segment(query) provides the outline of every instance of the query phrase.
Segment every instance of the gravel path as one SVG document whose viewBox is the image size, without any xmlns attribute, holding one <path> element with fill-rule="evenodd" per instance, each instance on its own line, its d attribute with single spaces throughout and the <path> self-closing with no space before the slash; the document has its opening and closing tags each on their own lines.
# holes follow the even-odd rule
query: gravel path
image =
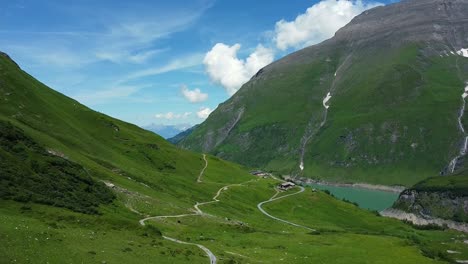
<svg viewBox="0 0 468 264">
<path fill-rule="evenodd" d="M 287 224 L 312 231 L 317 231 L 314 229 L 310 228 L 306 226 L 300 225 L 286 220 L 273 216 L 264 210 L 262 207 L 264 204 L 272 202 L 281 199 L 289 197 L 295 195 L 299 194 L 305 191 L 305 188 L 301 186 L 297 186 L 301 189 L 299 191 L 291 194 L 286 195 L 279 197 L 275 197 L 279 194 L 278 190 L 269 200 L 261 202 L 257 206 L 257 208 L 264 214 L 270 218 Z"/>
</svg>

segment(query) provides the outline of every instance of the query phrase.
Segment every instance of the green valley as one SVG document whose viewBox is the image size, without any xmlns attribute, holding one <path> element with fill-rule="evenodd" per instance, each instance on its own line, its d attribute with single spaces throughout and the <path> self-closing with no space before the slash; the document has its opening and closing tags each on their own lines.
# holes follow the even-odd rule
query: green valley
<svg viewBox="0 0 468 264">
<path fill-rule="evenodd" d="M 468 2 L 464 0 L 408 0 L 368 9 L 354 18 L 330 39 L 294 52 L 264 67 L 214 111 L 202 105 L 210 97 L 199 89 L 178 84 L 180 97 L 149 98 L 147 89 L 166 87 L 165 79 L 177 69 L 184 69 L 181 75 L 199 74 L 200 56 L 196 54 L 183 59 L 176 58 L 164 66 L 150 68 L 149 60 L 180 46 L 197 45 L 188 39 L 162 49 L 150 49 L 151 44 L 164 41 L 188 28 L 184 21 L 173 21 L 164 17 L 164 23 L 132 24 L 117 15 L 111 17 L 120 23 L 108 32 L 34 31 L 32 36 L 51 35 L 61 40 L 81 34 L 89 41 L 97 36 L 106 46 L 108 54 L 92 48 L 92 58 L 97 58 L 86 71 L 99 71 L 114 89 L 98 91 L 111 98 L 137 93 L 139 98 L 124 96 L 121 102 L 136 99 L 133 105 L 145 102 L 178 106 L 189 103 L 197 112 L 172 112 L 152 114 L 151 120 L 186 121 L 192 115 L 205 121 L 168 140 L 145 129 L 91 109 L 42 83 L 24 70 L 6 53 L 0 53 L 0 263 L 177 263 L 315 263 L 358 264 L 468 263 L 468 134 L 466 102 L 468 95 Z M 237 43 L 222 54 L 244 75 L 261 60 L 258 51 L 268 52 L 261 44 L 244 60 L 226 52 L 236 53 L 241 45 Z M 335 4 L 363 8 L 361 1 L 326 0 L 316 5 Z M 134 41 L 140 45 L 138 49 L 117 56 L 114 52 Z M 56 58 L 62 67 L 76 60 L 62 54 Z M 66 79 L 71 89 L 83 79 L 78 75 Z M 197 37 L 204 38 L 211 29 L 200 26 Z M 132 3 L 113 3 L 113 8 L 130 8 Z M 157 28 L 156 37 L 143 34 L 149 28 Z M 141 67 L 149 67 L 125 76 L 120 74 Z M 281 19 L 274 28 L 292 24 Z M 80 60 L 88 60 L 87 53 L 76 53 Z M 30 53 L 32 57 L 44 59 L 43 54 Z M 170 28 L 157 31 L 166 21 Z M 81 26 L 91 22 L 84 16 Z M 108 18 L 103 11 L 98 20 Z M 127 112 L 139 112 L 144 106 Z M 153 82 L 146 86 L 141 79 Z M 50 56 L 46 63 L 54 63 Z"/>
<path fill-rule="evenodd" d="M 468 257 L 468 250 L 459 243 L 466 237 L 454 231 L 419 230 L 398 221 L 377 216 L 354 205 L 340 201 L 322 192 L 314 192 L 309 188 L 297 194 L 297 188 L 284 192 L 274 191 L 279 180 L 252 176 L 244 168 L 212 156 L 204 156 L 176 148 L 157 136 L 131 125 L 95 112 L 39 83 L 24 72 L 5 55 L 0 60 L 1 72 L 2 166 L 1 183 L 2 197 L 0 215 L 2 248 L 0 254 L 5 263 L 85 262 L 90 263 L 186 263 L 207 263 L 209 258 L 197 245 L 202 245 L 211 251 L 218 263 L 237 263 L 266 261 L 272 263 L 307 263 L 318 261 L 337 263 L 392 263 L 396 258 L 401 263 L 437 263 L 453 259 L 445 250 L 463 251 L 455 257 Z M 256 207 L 260 203 L 268 200 L 274 195 L 279 198 L 261 206 L 267 213 L 286 222 L 279 221 L 264 214 Z M 44 193 L 40 187 L 61 190 L 65 204 L 52 192 Z M 25 195 L 11 196 L 18 190 L 27 191 L 30 199 L 22 200 Z M 43 185 L 29 185 L 28 181 L 43 182 Z M 61 178 L 50 181 L 47 175 Z M 44 197 L 51 197 L 56 203 L 51 203 Z M 80 206 L 87 206 L 93 210 L 82 210 Z M 359 248 L 355 247 L 356 240 L 361 244 Z M 11 180 L 26 179 L 16 183 Z M 86 202 L 91 197 L 94 203 Z M 18 165 L 27 163 L 30 167 Z M 176 243 L 174 239 L 187 244 Z"/>
</svg>

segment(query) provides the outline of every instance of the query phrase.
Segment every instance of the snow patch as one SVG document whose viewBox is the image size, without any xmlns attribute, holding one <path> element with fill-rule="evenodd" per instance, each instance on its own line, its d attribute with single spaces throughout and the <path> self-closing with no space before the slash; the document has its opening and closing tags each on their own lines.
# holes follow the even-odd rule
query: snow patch
<svg viewBox="0 0 468 264">
<path fill-rule="evenodd" d="M 468 58 L 468 48 L 464 48 L 466 49 L 459 49 L 461 50 L 457 51 L 457 54 L 461 56 L 466 57 Z"/>
<path fill-rule="evenodd" d="M 466 137 L 465 138 L 464 143 L 462 148 L 460 152 L 461 155 L 463 156 L 467 154 L 468 144 L 468 136 Z"/>
<path fill-rule="evenodd" d="M 328 106 L 327 103 L 332 97 L 330 92 L 329 91 L 327 95 L 323 100 L 323 106 L 327 109 L 329 108 L 329 104 Z"/>
</svg>

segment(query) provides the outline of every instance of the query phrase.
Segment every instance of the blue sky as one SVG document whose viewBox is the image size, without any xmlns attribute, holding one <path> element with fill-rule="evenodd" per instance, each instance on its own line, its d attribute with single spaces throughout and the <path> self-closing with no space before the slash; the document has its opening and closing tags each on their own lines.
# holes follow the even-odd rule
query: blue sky
<svg viewBox="0 0 468 264">
<path fill-rule="evenodd" d="M 321 41 L 332 36 L 336 29 L 347 23 L 352 17 L 366 9 L 390 1 L 351 1 L 339 0 L 309 1 L 305 0 L 273 1 L 181 0 L 163 1 L 156 0 L 128 1 L 89 0 L 73 1 L 52 0 L 44 1 L 11 0 L 3 1 L 0 13 L 0 50 L 6 52 L 25 70 L 52 88 L 67 95 L 96 110 L 117 118 L 142 126 L 153 124 L 196 124 L 202 122 L 217 105 L 227 99 L 259 69 L 272 61 L 301 48 Z"/>
</svg>

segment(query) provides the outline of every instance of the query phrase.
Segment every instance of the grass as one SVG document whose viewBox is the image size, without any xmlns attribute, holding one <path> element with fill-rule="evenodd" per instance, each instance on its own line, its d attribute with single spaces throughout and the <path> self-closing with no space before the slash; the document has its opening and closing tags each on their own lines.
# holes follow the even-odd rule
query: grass
<svg viewBox="0 0 468 264">
<path fill-rule="evenodd" d="M 183 263 L 191 260 L 197 263 L 203 263 L 206 257 L 192 247 L 174 244 L 165 240 L 156 232 L 139 227 L 134 216 L 117 222 L 117 217 L 106 212 L 104 217 L 94 217 L 78 214 L 55 208 L 31 204 L 26 211 L 25 206 L 14 202 L 0 201 L 0 220 L 1 224 L 0 239 L 2 243 L 0 254 L 3 263 L 123 263 L 147 263 L 151 262 L 164 263 Z M 124 207 L 116 209 L 125 211 Z"/>
<path fill-rule="evenodd" d="M 0 124 L 8 123 L 9 130 L 21 135 L 22 140 L 2 142 L 1 155 L 15 157 L 5 163 L 8 167 L 19 163 L 19 158 L 25 151 L 27 160 L 32 158 L 45 162 L 51 159 L 60 161 L 67 168 L 84 169 L 94 185 L 104 181 L 116 185 L 111 189 L 116 198 L 111 201 L 94 204 L 99 214 L 84 214 L 61 207 L 30 202 L 26 203 L 4 199 L 0 200 L 0 260 L 7 263 L 123 263 L 207 263 L 207 257 L 196 247 L 174 243 L 163 239 L 163 235 L 206 246 L 215 253 L 221 263 L 267 262 L 272 263 L 308 263 L 313 262 L 344 263 L 441 263 L 450 257 L 443 254 L 444 250 L 453 248 L 462 252 L 461 257 L 466 257 L 467 248 L 460 247 L 461 233 L 417 230 L 396 220 L 385 219 L 319 192 L 309 191 L 264 205 L 265 209 L 279 217 L 317 229 L 313 232 L 284 224 L 266 217 L 256 207 L 259 202 L 269 199 L 275 193 L 274 188 L 278 182 L 271 179 L 260 179 L 248 174 L 244 167 L 207 155 L 208 165 L 201 183 L 197 183 L 199 172 L 205 165 L 202 155 L 178 149 L 158 136 L 132 125 L 95 112 L 48 88 L 20 70 L 15 64 L 4 57 L 0 57 Z M 193 205 L 197 202 L 211 201 L 218 190 L 227 184 L 243 184 L 223 191 L 216 202 L 200 206 L 208 215 L 148 221 L 146 227 L 139 226 L 138 221 L 148 215 L 153 216 L 193 213 Z M 10 186 L 4 179 L 20 177 L 16 170 L 10 170 L 0 175 L 2 190 Z M 58 174 L 50 163 L 43 167 L 44 173 Z M 80 189 L 80 185 L 65 185 L 73 192 Z M 68 181 L 83 174 L 73 174 L 63 178 Z M 95 191 L 89 188 L 86 193 L 91 196 Z M 47 150 L 54 152 L 53 156 L 46 155 Z M 14 153 L 9 149 L 23 149 Z M 34 174 L 22 176 L 33 178 Z M 28 189 L 18 184 L 21 190 Z"/>
<path fill-rule="evenodd" d="M 13 200 L 23 202 L 34 202 L 68 208 L 75 211 L 91 214 L 98 213 L 97 207 L 101 204 L 105 204 L 109 203 L 113 200 L 114 196 L 110 190 L 101 182 L 97 182 L 89 176 L 85 170 L 79 165 L 60 157 L 54 156 L 38 145 L 30 138 L 24 135 L 23 131 L 14 127 L 9 123 L 0 121 L 0 144 L 2 147 L 0 150 L 0 198 Z"/>
<path fill-rule="evenodd" d="M 262 179 L 248 183 L 243 186 L 231 188 L 220 196 L 221 202 L 208 205 L 201 208 L 207 213 L 214 216 L 194 216 L 177 219 L 158 220 L 153 223 L 164 233 L 182 240 L 203 244 L 212 250 L 221 259 L 222 263 L 230 261 L 247 262 L 265 261 L 275 263 L 283 261 L 287 263 L 306 263 L 322 261 L 326 263 L 394 263 L 397 259 L 399 263 L 438 263 L 438 261 L 421 255 L 420 251 L 437 252 L 446 257 L 443 253 L 445 249 L 456 248 L 463 238 L 458 238 L 456 242 L 450 238 L 460 235 L 455 232 L 433 231 L 423 231 L 414 229 L 410 226 L 394 220 L 375 216 L 375 214 L 358 208 L 353 205 L 335 199 L 321 192 L 313 192 L 309 190 L 297 197 L 280 200 L 264 206 L 271 214 L 290 221 L 315 228 L 319 232 L 313 232 L 281 223 L 265 217 L 256 209 L 256 204 L 269 198 L 273 194 L 272 187 L 274 181 Z M 440 260 L 440 256 L 432 256 Z M 468 253 L 464 248 L 463 254 Z"/>
<path fill-rule="evenodd" d="M 460 174 L 451 176 L 441 177 L 433 177 L 423 181 L 419 183 L 411 188 L 418 191 L 439 192 L 445 192 L 443 191 L 449 192 L 456 196 L 462 196 L 460 197 L 466 196 L 468 188 L 468 177 L 465 172 Z"/>
<path fill-rule="evenodd" d="M 424 44 L 412 44 L 383 50 L 372 49 L 353 52 L 352 56 L 335 77 L 335 73 L 350 54 L 340 47 L 325 50 L 304 62 L 290 63 L 281 63 L 248 83 L 216 111 L 190 135 L 179 143 L 183 147 L 199 151 L 204 150 L 220 157 L 247 165 L 285 174 L 293 174 L 334 182 L 363 182 L 377 184 L 410 186 L 429 177 L 438 175 L 456 154 L 462 137 L 457 128 L 457 117 L 465 81 L 468 77 L 467 73 L 456 69 L 465 69 L 468 59 L 455 55 L 441 57 L 427 52 Z M 315 133 L 306 146 L 304 173 L 299 171 L 300 143 L 309 122 Z M 221 134 L 224 126 L 236 117 L 239 108 L 245 108 L 245 112 L 238 124 L 224 140 Z M 318 129 L 325 113 L 321 102 L 334 82 L 334 89 L 330 103 L 327 121 L 322 128 Z M 221 143 L 207 148 L 203 147 L 219 139 L 223 139 Z"/>
</svg>

